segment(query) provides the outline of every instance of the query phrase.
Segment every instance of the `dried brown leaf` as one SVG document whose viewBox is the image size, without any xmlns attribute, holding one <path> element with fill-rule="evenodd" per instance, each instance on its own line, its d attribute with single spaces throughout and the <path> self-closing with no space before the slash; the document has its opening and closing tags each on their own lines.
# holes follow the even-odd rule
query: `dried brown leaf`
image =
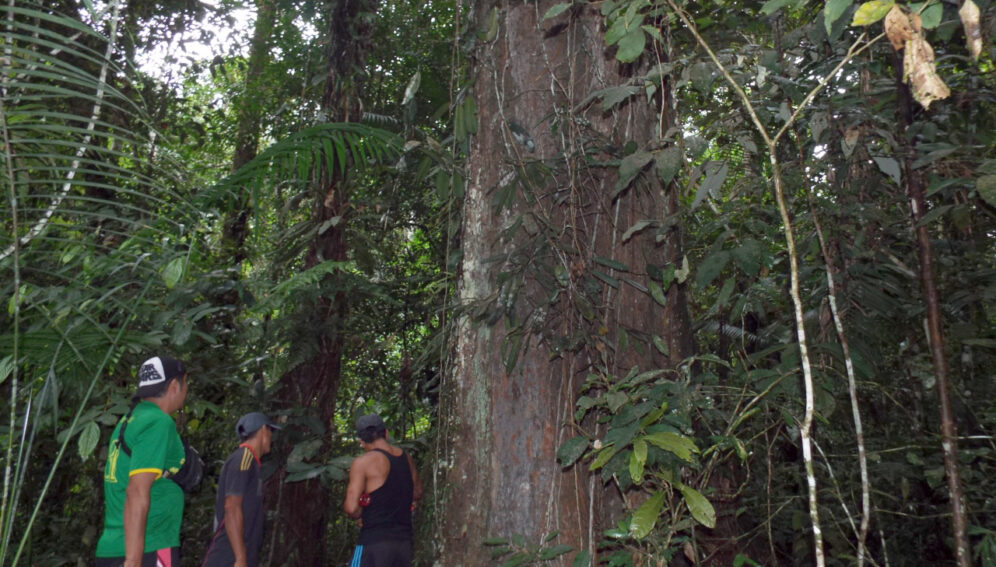
<svg viewBox="0 0 996 567">
<path fill-rule="evenodd" d="M 971 0 L 964 0 L 964 2 L 959 10 L 959 16 L 962 22 L 966 38 L 967 47 L 973 58 L 977 60 L 981 53 L 982 47 L 982 34 L 980 26 L 980 11 L 977 5 Z"/>
<path fill-rule="evenodd" d="M 906 41 L 912 40 L 916 33 L 913 28 L 912 24 L 908 15 L 899 5 L 894 5 L 884 19 L 884 30 L 895 51 L 900 51 L 905 45 Z"/>
<path fill-rule="evenodd" d="M 697 564 L 696 557 L 694 546 L 690 542 L 686 540 L 683 546 L 683 553 L 687 560 L 693 565 Z"/>
<path fill-rule="evenodd" d="M 909 82 L 915 99 L 926 109 L 935 100 L 946 98 L 950 95 L 950 90 L 937 74 L 934 62 L 934 53 L 929 43 L 919 36 L 907 42 L 905 47 L 903 68 L 904 76 Z"/>
</svg>

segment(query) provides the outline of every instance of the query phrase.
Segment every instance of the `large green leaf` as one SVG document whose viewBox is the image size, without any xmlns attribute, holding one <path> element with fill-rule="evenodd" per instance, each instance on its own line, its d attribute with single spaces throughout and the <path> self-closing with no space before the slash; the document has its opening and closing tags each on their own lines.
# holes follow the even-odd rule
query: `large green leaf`
<svg viewBox="0 0 996 567">
<path fill-rule="evenodd" d="M 595 93 L 596 95 L 601 97 L 602 101 L 602 110 L 607 111 L 636 94 L 643 91 L 642 87 L 634 85 L 621 85 L 604 89 Z"/>
<path fill-rule="evenodd" d="M 619 450 L 619 449 L 614 446 L 606 446 L 600 450 L 589 467 L 589 470 L 597 470 L 604 466 Z"/>
<path fill-rule="evenodd" d="M 642 539 L 648 536 L 654 527 L 663 507 L 666 497 L 665 493 L 661 491 L 657 491 L 634 512 L 630 524 L 630 535 L 638 540 Z"/>
<path fill-rule="evenodd" d="M 183 257 L 179 257 L 170 261 L 163 269 L 163 277 L 164 283 L 167 289 L 171 289 L 177 285 L 183 275 L 185 260 Z"/>
<path fill-rule="evenodd" d="M 852 22 L 852 26 L 867 26 L 875 23 L 885 17 L 895 4 L 894 0 L 871 0 L 860 5 L 854 15 Z"/>
<path fill-rule="evenodd" d="M 676 433 L 668 432 L 657 432 L 643 437 L 644 440 L 649 443 L 674 454 L 683 460 L 691 462 L 693 453 L 697 453 L 698 449 L 693 441 L 687 437 Z"/>
<path fill-rule="evenodd" d="M 889 177 L 897 186 L 901 186 L 901 175 L 899 163 L 895 158 L 887 157 L 874 157 L 873 159 L 881 171 Z"/>
<path fill-rule="evenodd" d="M 633 445 L 633 450 L 630 456 L 629 469 L 630 476 L 634 483 L 638 485 L 642 483 L 644 473 L 644 469 L 647 461 L 647 455 L 648 447 L 646 442 L 641 439 L 635 439 Z"/>
<path fill-rule="evenodd" d="M 693 517 L 697 521 L 703 525 L 710 528 L 715 528 L 716 522 L 716 515 L 715 510 L 711 503 L 698 491 L 681 483 L 676 483 L 677 488 L 680 490 Z"/>
<path fill-rule="evenodd" d="M 656 162 L 656 169 L 658 176 L 663 183 L 670 183 L 680 170 L 683 164 L 684 156 L 682 152 L 678 147 L 672 146 L 658 152 L 655 158 Z"/>
<path fill-rule="evenodd" d="M 83 460 L 87 460 L 94 451 L 100 439 L 100 429 L 96 422 L 91 421 L 86 424 L 83 427 L 78 440 L 78 454 Z"/>
<path fill-rule="evenodd" d="M 991 206 L 996 208 L 996 175 L 985 175 L 980 177 L 976 181 L 976 190 L 983 200 Z"/>
<path fill-rule="evenodd" d="M 616 59 L 624 63 L 629 63 L 634 61 L 643 54 L 646 44 L 646 34 L 639 26 L 632 29 L 618 41 L 618 49 L 616 53 Z"/>
<path fill-rule="evenodd" d="M 639 151 L 631 154 L 623 159 L 619 168 L 619 178 L 615 186 L 613 197 L 617 196 L 621 192 L 630 186 L 634 180 L 653 159 L 653 154 L 645 151 Z"/>
</svg>

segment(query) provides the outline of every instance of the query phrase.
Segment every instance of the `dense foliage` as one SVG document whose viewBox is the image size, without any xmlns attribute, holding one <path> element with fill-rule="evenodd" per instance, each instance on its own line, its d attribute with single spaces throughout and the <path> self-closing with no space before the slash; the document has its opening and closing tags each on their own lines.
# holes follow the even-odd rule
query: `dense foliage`
<svg viewBox="0 0 996 567">
<path fill-rule="evenodd" d="M 505 364 L 513 369 L 521 353 L 513 317 L 523 280 L 535 278 L 569 308 L 570 334 L 548 335 L 549 358 L 594 352 L 558 462 L 621 495 L 613 527 L 597 535 L 596 553 L 556 543 L 556 534 L 497 533 L 487 542 L 506 565 L 592 559 L 601 565 L 672 564 L 732 565 L 827 564 L 949 564 L 956 556 L 937 394 L 950 388 L 972 562 L 996 566 L 996 448 L 994 220 L 996 216 L 996 86 L 993 3 L 952 3 L 738 2 L 691 3 L 608 0 L 599 5 L 607 55 L 643 74 L 579 97 L 606 113 L 662 99 L 675 125 L 658 139 L 606 148 L 604 139 L 575 139 L 561 162 L 530 162 L 516 171 L 519 180 L 489 193 L 495 211 L 570 167 L 618 173 L 612 196 L 664 186 L 678 195 L 675 214 L 636 222 L 623 238 L 681 228 L 682 260 L 631 267 L 597 254 L 565 272 L 556 259 L 582 253 L 555 239 L 576 229 L 561 217 L 533 215 L 513 226 L 540 238 L 510 238 L 499 295 L 469 306 L 454 300 L 468 143 L 478 128 L 467 55 L 495 31 L 474 28 L 484 4 L 388 0 L 351 22 L 348 32 L 373 34 L 365 65 L 334 79 L 363 85 L 362 115 L 341 123 L 325 116 L 332 2 L 257 0 L 251 8 L 271 17 L 244 31 L 244 46 L 156 74 L 136 69 L 134 60 L 169 37 L 215 33 L 197 21 L 233 21 L 240 4 L 23 1 L 2 9 L 0 120 L 4 230 L 0 236 L 0 388 L 3 485 L 0 513 L 0 566 L 89 564 L 102 521 L 101 478 L 107 436 L 127 407 L 137 365 L 152 352 L 167 352 L 188 361 L 192 390 L 178 424 L 208 462 L 208 482 L 186 504 L 184 564 L 195 565 L 209 537 L 216 470 L 234 445 L 233 424 L 244 411 L 265 410 L 289 424 L 267 466 L 273 496 L 287 483 L 316 482 L 338 507 L 354 445 L 350 422 L 357 413 L 378 410 L 430 480 L 441 478 L 448 464 L 436 414 L 449 367 L 453 317 L 469 314 L 480 325 L 508 325 Z M 689 300 L 691 355 L 668 367 L 622 368 L 627 349 L 672 354 L 663 334 L 636 335 L 600 324 L 601 296 L 627 286 L 653 297 L 663 321 L 672 286 L 682 286 Z M 330 334 L 343 344 L 331 407 L 286 404 L 286 376 L 314 357 Z M 921 227 L 929 237 L 949 384 L 939 381 L 923 284 Z M 419 512 L 419 564 L 432 564 L 438 514 L 433 488 Z M 325 557 L 345 565 L 357 528 L 333 513 Z M 551 32 L 579 23 L 577 4 L 546 2 L 542 20 Z M 336 217 L 317 219 L 331 175 L 349 198 Z M 330 231 L 341 231 L 345 258 L 314 257 L 313 244 Z M 933 61 L 908 62 L 928 41 Z M 649 285 L 632 284 L 632 270 L 649 273 Z M 800 438 L 812 439 L 812 461 L 805 457 Z M 813 518 L 820 520 L 822 543 L 814 545 Z M 557 119 L 533 126 L 560 133 Z M 927 209 L 910 212 L 918 190 Z"/>
</svg>

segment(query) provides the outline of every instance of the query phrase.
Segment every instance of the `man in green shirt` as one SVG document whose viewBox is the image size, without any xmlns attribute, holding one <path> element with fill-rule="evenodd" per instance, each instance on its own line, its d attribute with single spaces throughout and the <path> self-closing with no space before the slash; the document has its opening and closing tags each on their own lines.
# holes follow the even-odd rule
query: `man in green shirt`
<svg viewBox="0 0 996 567">
<path fill-rule="evenodd" d="M 97 544 L 96 567 L 179 567 L 180 528 L 184 504 L 184 495 L 180 486 L 167 478 L 179 472 L 185 460 L 185 450 L 171 415 L 183 406 L 187 392 L 187 373 L 182 362 L 168 356 L 158 356 L 147 360 L 139 369 L 139 387 L 133 399 L 132 408 L 116 427 L 111 437 L 104 478 L 105 515 L 103 532 Z"/>
</svg>

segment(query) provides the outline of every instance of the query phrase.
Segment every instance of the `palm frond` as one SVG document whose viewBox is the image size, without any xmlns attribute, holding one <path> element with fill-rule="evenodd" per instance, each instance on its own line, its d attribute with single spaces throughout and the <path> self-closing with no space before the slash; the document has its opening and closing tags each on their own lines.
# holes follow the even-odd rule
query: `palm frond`
<svg viewBox="0 0 996 567">
<path fill-rule="evenodd" d="M 247 187 L 252 193 L 252 199 L 256 201 L 265 187 L 286 184 L 304 187 L 322 171 L 343 173 L 348 169 L 362 170 L 371 166 L 389 164 L 400 156 L 403 145 L 402 138 L 391 132 L 359 123 L 326 123 L 304 129 L 268 147 L 247 164 L 204 193 L 203 198 L 215 206 L 231 205 Z"/>
<path fill-rule="evenodd" d="M 31 459 L 29 439 L 14 436 L 14 423 L 24 423 L 26 432 L 37 414 L 26 407 L 49 381 L 33 380 L 48 373 L 72 381 L 59 395 L 75 391 L 59 422 L 73 432 L 99 377 L 125 353 L 161 343 L 165 333 L 156 327 L 155 314 L 178 276 L 164 270 L 189 256 L 190 235 L 203 217 L 193 202 L 177 193 L 174 173 L 183 168 L 161 160 L 155 146 L 156 134 L 135 93 L 119 55 L 117 43 L 120 3 L 110 0 L 98 13 L 74 13 L 88 8 L 69 3 L 62 13 L 50 6 L 27 1 L 5 6 L 0 24 L 0 182 L 5 198 L 0 220 L 6 230 L 0 231 L 0 289 L 14 309 L 0 312 L 0 347 L 14 369 L 2 407 L 10 416 L 6 450 L 4 482 L 0 518 L 0 564 L 18 564 L 52 476 L 38 494 L 23 495 L 35 506 L 30 516 L 17 511 L 21 465 Z M 56 470 L 71 435 L 67 435 L 49 469 Z"/>
</svg>

